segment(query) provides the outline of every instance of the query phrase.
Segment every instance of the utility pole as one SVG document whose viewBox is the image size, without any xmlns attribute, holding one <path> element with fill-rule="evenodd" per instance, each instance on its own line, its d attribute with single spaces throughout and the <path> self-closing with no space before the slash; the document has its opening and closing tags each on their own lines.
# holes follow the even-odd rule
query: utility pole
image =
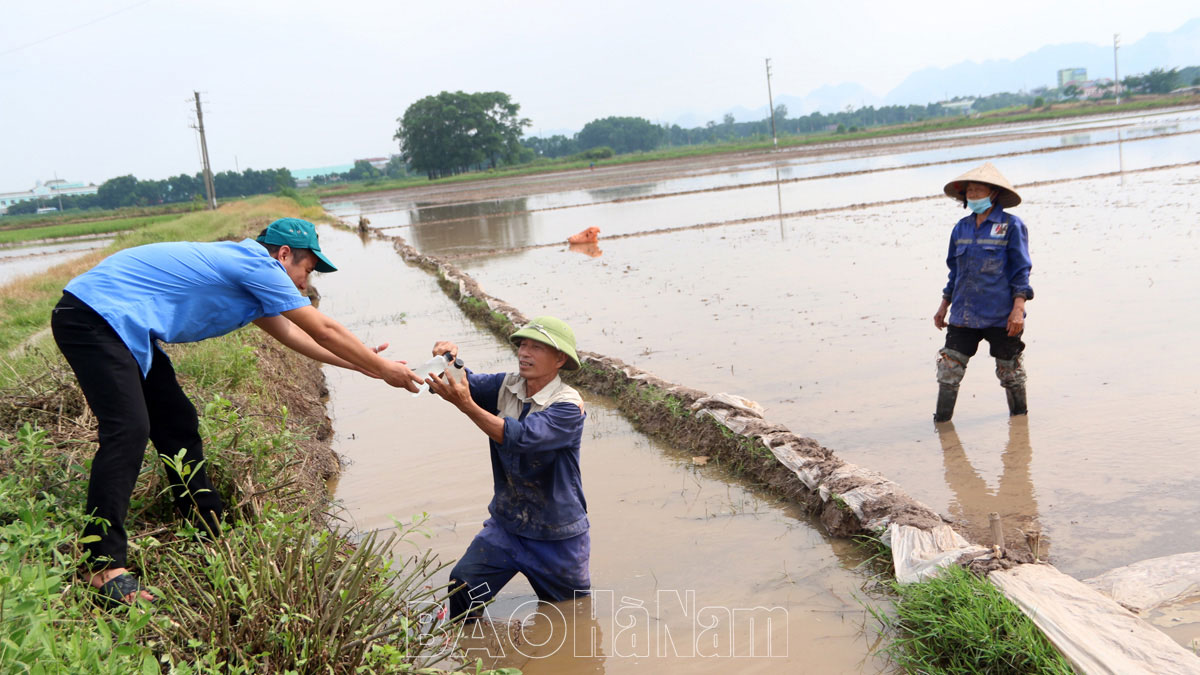
<svg viewBox="0 0 1200 675">
<path fill-rule="evenodd" d="M 201 104 L 199 92 L 194 92 L 197 118 L 197 128 L 199 133 L 201 145 L 203 166 L 203 171 L 208 208 L 213 211 L 217 208 L 215 190 L 209 160 L 204 129 Z"/>
<path fill-rule="evenodd" d="M 62 199 L 61 188 L 58 184 L 58 179 L 56 170 L 54 171 L 55 183 L 55 191 L 58 197 L 58 209 L 60 213 L 63 211 Z"/>
<path fill-rule="evenodd" d="M 776 134 L 774 110 L 770 79 L 771 75 L 770 58 L 765 58 L 766 68 L 766 72 L 769 101 L 769 108 L 771 123 L 771 129 L 774 147 L 777 149 L 777 138 Z"/>
<path fill-rule="evenodd" d="M 1120 103 L 1120 83 L 1118 67 L 1118 59 L 1117 54 L 1119 46 L 1119 34 L 1114 34 L 1113 39 L 1114 65 L 1114 80 L 1115 102 L 1118 106 Z"/>
</svg>

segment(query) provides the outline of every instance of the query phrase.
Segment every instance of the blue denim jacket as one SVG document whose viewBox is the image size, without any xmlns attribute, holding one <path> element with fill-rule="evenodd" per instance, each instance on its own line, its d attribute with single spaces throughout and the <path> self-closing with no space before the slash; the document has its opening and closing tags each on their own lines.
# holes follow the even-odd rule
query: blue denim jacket
<svg viewBox="0 0 1200 675">
<path fill-rule="evenodd" d="M 956 224 L 950 238 L 947 259 L 949 278 L 942 296 L 951 301 L 948 324 L 971 328 L 1005 327 L 1015 297 L 1034 298 L 1029 279 L 1032 266 L 1028 248 L 1028 235 L 1026 226 L 1017 216 L 1006 213 L 998 206 L 993 208 L 983 223 L 976 226 L 976 215 L 970 214 Z"/>
<path fill-rule="evenodd" d="M 505 416 L 503 443 L 489 440 L 495 494 L 488 508 L 494 519 L 508 532 L 536 540 L 562 540 L 581 534 L 589 529 L 580 470 L 580 451 L 585 415 L 579 404 L 581 400 L 577 392 L 557 378 L 532 397 L 525 396 L 525 380 L 516 374 L 477 374 L 469 372 L 468 377 L 472 398 L 478 405 L 491 413 Z"/>
</svg>

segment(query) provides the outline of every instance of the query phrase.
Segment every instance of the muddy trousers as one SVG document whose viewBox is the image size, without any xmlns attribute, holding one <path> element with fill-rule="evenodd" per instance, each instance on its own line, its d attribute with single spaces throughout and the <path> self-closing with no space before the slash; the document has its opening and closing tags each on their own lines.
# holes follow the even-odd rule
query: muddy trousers
<svg viewBox="0 0 1200 675">
<path fill-rule="evenodd" d="M 482 612 L 482 606 L 490 600 L 519 572 L 526 576 L 540 601 L 557 602 L 588 594 L 590 587 L 589 561 L 590 557 L 590 536 L 588 532 L 561 540 L 551 541 L 535 540 L 510 533 L 489 517 L 450 574 L 449 617 L 456 618 L 461 616 L 478 617 Z"/>
<path fill-rule="evenodd" d="M 1001 386 L 1005 388 L 1010 415 L 1027 414 L 1027 408 L 1025 388 L 1026 378 L 1022 356 L 1025 345 L 1021 339 L 1022 333 L 1011 337 L 1003 327 L 974 329 L 950 325 L 948 329 L 945 347 L 938 352 L 937 369 L 937 378 L 939 385 L 938 401 L 934 416 L 936 422 L 949 421 L 952 416 L 960 384 L 964 376 L 968 361 L 977 353 L 979 342 L 984 339 L 988 341 L 990 355 L 996 359 L 996 374 Z"/>
<path fill-rule="evenodd" d="M 156 347 L 150 372 L 143 378 L 139 365 L 124 342 L 102 317 L 73 295 L 66 293 L 52 313 L 51 326 L 55 342 L 75 373 L 82 392 L 98 423 L 99 446 L 92 463 L 85 512 L 92 517 L 82 535 L 100 538 L 83 546 L 91 554 L 86 564 L 94 570 L 127 566 L 127 537 L 125 522 L 135 484 L 142 465 L 148 438 L 159 453 L 174 456 L 183 448 L 185 461 L 194 468 L 186 481 L 169 466 L 166 471 L 178 511 L 186 518 L 202 517 L 196 526 L 216 532 L 223 505 L 202 464 L 203 454 L 196 410 L 179 385 L 169 358 Z"/>
</svg>

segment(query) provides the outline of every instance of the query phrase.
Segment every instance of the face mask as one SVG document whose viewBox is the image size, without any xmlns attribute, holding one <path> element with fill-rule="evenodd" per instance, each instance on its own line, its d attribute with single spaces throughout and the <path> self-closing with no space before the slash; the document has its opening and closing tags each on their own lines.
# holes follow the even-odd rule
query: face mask
<svg viewBox="0 0 1200 675">
<path fill-rule="evenodd" d="M 989 210 L 992 206 L 992 203 L 990 197 L 985 197 L 978 200 L 966 200 L 967 207 L 976 214 L 982 214 Z"/>
</svg>

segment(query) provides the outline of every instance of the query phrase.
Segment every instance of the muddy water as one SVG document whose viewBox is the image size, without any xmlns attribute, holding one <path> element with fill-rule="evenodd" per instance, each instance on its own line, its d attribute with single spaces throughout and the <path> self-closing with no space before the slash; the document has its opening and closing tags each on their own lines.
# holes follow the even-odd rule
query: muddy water
<svg viewBox="0 0 1200 675">
<path fill-rule="evenodd" d="M 1200 356 L 1187 346 L 1198 324 L 1187 310 L 1200 296 L 1200 238 L 1191 226 L 1200 212 L 1200 167 L 1028 188 L 1016 212 L 1029 223 L 1037 297 L 1030 304 L 1027 328 L 1030 416 L 1013 430 L 986 352 L 973 360 L 960 395 L 953 436 L 939 435 L 930 421 L 936 389 L 932 360 L 943 338 L 930 321 L 945 281 L 946 236 L 963 211 L 944 199 L 771 222 L 602 242 L 604 256 L 592 259 L 554 248 L 466 261 L 462 265 L 489 291 L 531 314 L 559 312 L 591 337 L 583 347 L 628 360 L 665 378 L 710 391 L 733 391 L 765 404 L 769 418 L 814 437 L 850 461 L 882 471 L 919 499 L 952 516 L 975 518 L 989 510 L 1010 511 L 1018 521 L 1040 521 L 1054 563 L 1081 578 L 1147 557 L 1200 549 L 1200 527 L 1194 495 L 1200 486 L 1198 389 Z"/>
<path fill-rule="evenodd" d="M 860 602 L 875 603 L 860 591 L 866 575 L 852 570 L 862 559 L 847 542 L 827 540 L 805 515 L 731 479 L 719 466 L 698 466 L 690 455 L 663 447 L 633 430 L 606 400 L 588 396 L 582 467 L 592 529 L 592 581 L 597 593 L 576 617 L 570 602 L 534 615 L 532 588 L 519 576 L 502 593 L 492 616 L 527 619 L 521 646 L 468 641 L 475 655 L 497 665 L 516 665 L 528 673 L 639 672 L 878 672 L 885 666 L 870 655 L 870 622 Z M 350 460 L 336 491 L 357 528 L 384 528 L 422 513 L 429 514 L 420 543 L 447 559 L 458 557 L 481 526 L 492 489 L 486 438 L 455 410 L 427 393 L 417 398 L 352 373 L 328 368 L 337 450 Z M 456 339 L 469 366 L 483 372 L 512 368 L 513 351 L 467 322 L 426 273 L 402 264 L 388 243 L 362 241 L 351 234 L 324 229 L 322 247 L 344 271 L 315 279 L 323 297 L 321 307 L 370 342 L 390 341 L 393 356 L 424 360 L 434 339 Z M 578 333 L 593 343 L 602 338 L 588 328 Z"/>
<path fill-rule="evenodd" d="M 896 165 L 898 161 L 917 160 L 910 154 L 897 159 L 889 156 L 834 161 L 828 166 L 786 166 L 770 172 L 783 184 L 748 187 L 727 191 L 681 194 L 644 201 L 600 202 L 584 207 L 540 212 L 529 205 L 537 199 L 529 198 L 470 203 L 371 215 L 372 226 L 402 236 L 422 252 L 449 256 L 500 249 L 552 244 L 590 226 L 600 226 L 603 237 L 779 214 L 899 200 L 936 193 L 946 177 L 958 174 L 979 162 L 954 160 L 955 156 L 981 157 L 987 152 L 1008 153 L 1021 151 L 1027 141 L 1012 141 L 944 150 L 940 159 L 931 151 L 919 153 L 921 162 Z M 1001 160 L 1009 174 L 1022 176 L 1024 183 L 1069 179 L 1073 177 L 1144 169 L 1188 162 L 1200 157 L 1200 133 L 1194 132 L 1161 138 L 1146 134 L 1118 143 L 1087 145 L 1057 152 L 1006 157 Z M 866 173 L 820 178 L 821 173 L 854 170 Z M 343 203 L 334 211 L 345 215 L 357 212 L 353 204 Z M 736 182 L 739 173 L 719 176 Z M 819 177 L 798 182 L 792 179 L 815 175 Z M 1107 138 L 1107 130 L 1096 135 Z"/>
<path fill-rule="evenodd" d="M 0 248 L 0 284 L 5 284 L 21 277 L 40 273 L 54 266 L 70 260 L 87 252 L 108 246 L 112 242 L 112 238 L 92 239 L 81 241 L 66 241 L 42 245 Z"/>
</svg>

